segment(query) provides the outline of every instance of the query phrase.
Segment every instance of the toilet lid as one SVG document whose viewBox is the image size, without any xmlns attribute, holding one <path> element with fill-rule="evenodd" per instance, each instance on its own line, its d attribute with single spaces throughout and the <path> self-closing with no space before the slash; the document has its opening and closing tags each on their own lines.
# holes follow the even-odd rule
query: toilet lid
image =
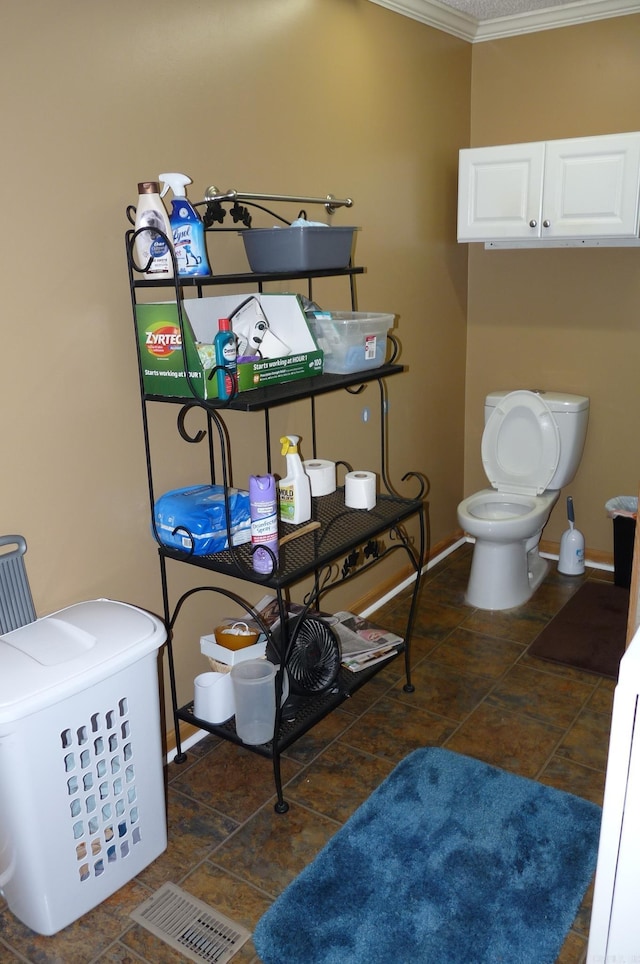
<svg viewBox="0 0 640 964">
<path fill-rule="evenodd" d="M 494 409 L 487 422 L 483 433 L 481 450 L 484 468 L 491 485 L 500 492 L 538 495 L 545 491 L 556 470 L 560 452 L 559 431 L 552 412 L 540 396 L 533 392 L 522 390 L 507 394 Z"/>
</svg>

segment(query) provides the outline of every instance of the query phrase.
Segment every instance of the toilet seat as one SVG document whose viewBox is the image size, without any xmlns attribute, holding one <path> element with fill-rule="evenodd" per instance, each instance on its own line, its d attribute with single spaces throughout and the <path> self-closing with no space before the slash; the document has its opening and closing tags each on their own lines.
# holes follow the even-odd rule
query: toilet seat
<svg viewBox="0 0 640 964">
<path fill-rule="evenodd" d="M 481 451 L 485 472 L 493 488 L 499 492 L 532 495 L 541 495 L 555 474 L 560 454 L 560 438 L 558 426 L 550 409 L 539 395 L 533 392 L 524 390 L 513 392 L 505 396 L 491 414 L 486 424 L 482 438 Z"/>
</svg>

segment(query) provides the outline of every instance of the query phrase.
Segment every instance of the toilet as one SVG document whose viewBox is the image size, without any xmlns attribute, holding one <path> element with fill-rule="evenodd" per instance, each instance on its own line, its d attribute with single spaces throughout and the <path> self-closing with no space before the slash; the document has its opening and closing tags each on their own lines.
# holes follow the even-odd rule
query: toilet
<svg viewBox="0 0 640 964">
<path fill-rule="evenodd" d="M 486 610 L 504 610 L 520 605 L 529 599 L 545 577 L 549 564 L 539 555 L 538 546 L 542 531 L 559 496 L 561 488 L 573 480 L 581 459 L 587 430 L 589 400 L 586 396 L 552 392 L 520 390 L 494 392 L 485 397 L 485 424 L 481 448 L 484 470 L 493 488 L 483 489 L 462 501 L 457 508 L 458 523 L 475 541 L 466 601 L 469 605 Z"/>
</svg>

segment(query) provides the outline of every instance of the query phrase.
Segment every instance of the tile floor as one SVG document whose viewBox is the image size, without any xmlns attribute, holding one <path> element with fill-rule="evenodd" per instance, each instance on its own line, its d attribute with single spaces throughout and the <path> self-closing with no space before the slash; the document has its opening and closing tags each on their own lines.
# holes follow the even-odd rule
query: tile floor
<svg viewBox="0 0 640 964">
<path fill-rule="evenodd" d="M 193 748 L 185 764 L 168 766 L 169 844 L 167 851 L 140 875 L 89 914 L 51 938 L 35 935 L 14 918 L 0 898 L 0 961 L 36 964 L 138 964 L 174 964 L 185 959 L 129 920 L 129 912 L 166 881 L 172 881 L 250 930 L 278 893 L 291 881 L 402 757 L 422 745 L 440 745 L 601 803 L 614 682 L 528 657 L 527 647 L 578 587 L 582 578 L 561 577 L 554 568 L 534 597 L 527 605 L 500 614 L 474 610 L 463 603 L 471 549 L 464 545 L 424 577 L 413 644 L 414 694 L 403 693 L 402 663 L 399 658 L 289 750 L 282 762 L 289 812 L 280 816 L 274 812 L 271 762 L 210 735 Z M 559 964 L 584 964 L 591 895 L 589 891 L 558 959 Z M 392 629 L 402 629 L 407 608 L 406 594 L 386 605 L 374 618 Z M 251 941 L 234 957 L 234 964 L 259 964 Z M 585 578 L 612 580 L 610 574 L 588 568 Z"/>
</svg>

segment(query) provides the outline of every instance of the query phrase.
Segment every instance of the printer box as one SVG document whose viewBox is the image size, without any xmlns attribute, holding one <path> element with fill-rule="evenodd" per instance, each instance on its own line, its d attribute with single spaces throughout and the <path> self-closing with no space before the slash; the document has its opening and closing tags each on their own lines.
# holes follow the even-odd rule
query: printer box
<svg viewBox="0 0 640 964">
<path fill-rule="evenodd" d="M 322 374 L 324 357 L 309 328 L 298 296 L 294 294 L 261 294 L 249 296 L 245 294 L 185 299 L 181 302 L 183 327 L 181 331 L 176 301 L 136 305 L 136 325 L 144 392 L 149 395 L 186 398 L 194 396 L 205 400 L 218 398 L 213 341 L 219 329 L 218 321 L 240 310 L 245 302 L 256 302 L 268 323 L 268 341 L 272 352 L 282 350 L 282 354 L 237 364 L 238 392 Z M 250 348 L 244 354 L 254 354 L 256 349 Z"/>
</svg>

